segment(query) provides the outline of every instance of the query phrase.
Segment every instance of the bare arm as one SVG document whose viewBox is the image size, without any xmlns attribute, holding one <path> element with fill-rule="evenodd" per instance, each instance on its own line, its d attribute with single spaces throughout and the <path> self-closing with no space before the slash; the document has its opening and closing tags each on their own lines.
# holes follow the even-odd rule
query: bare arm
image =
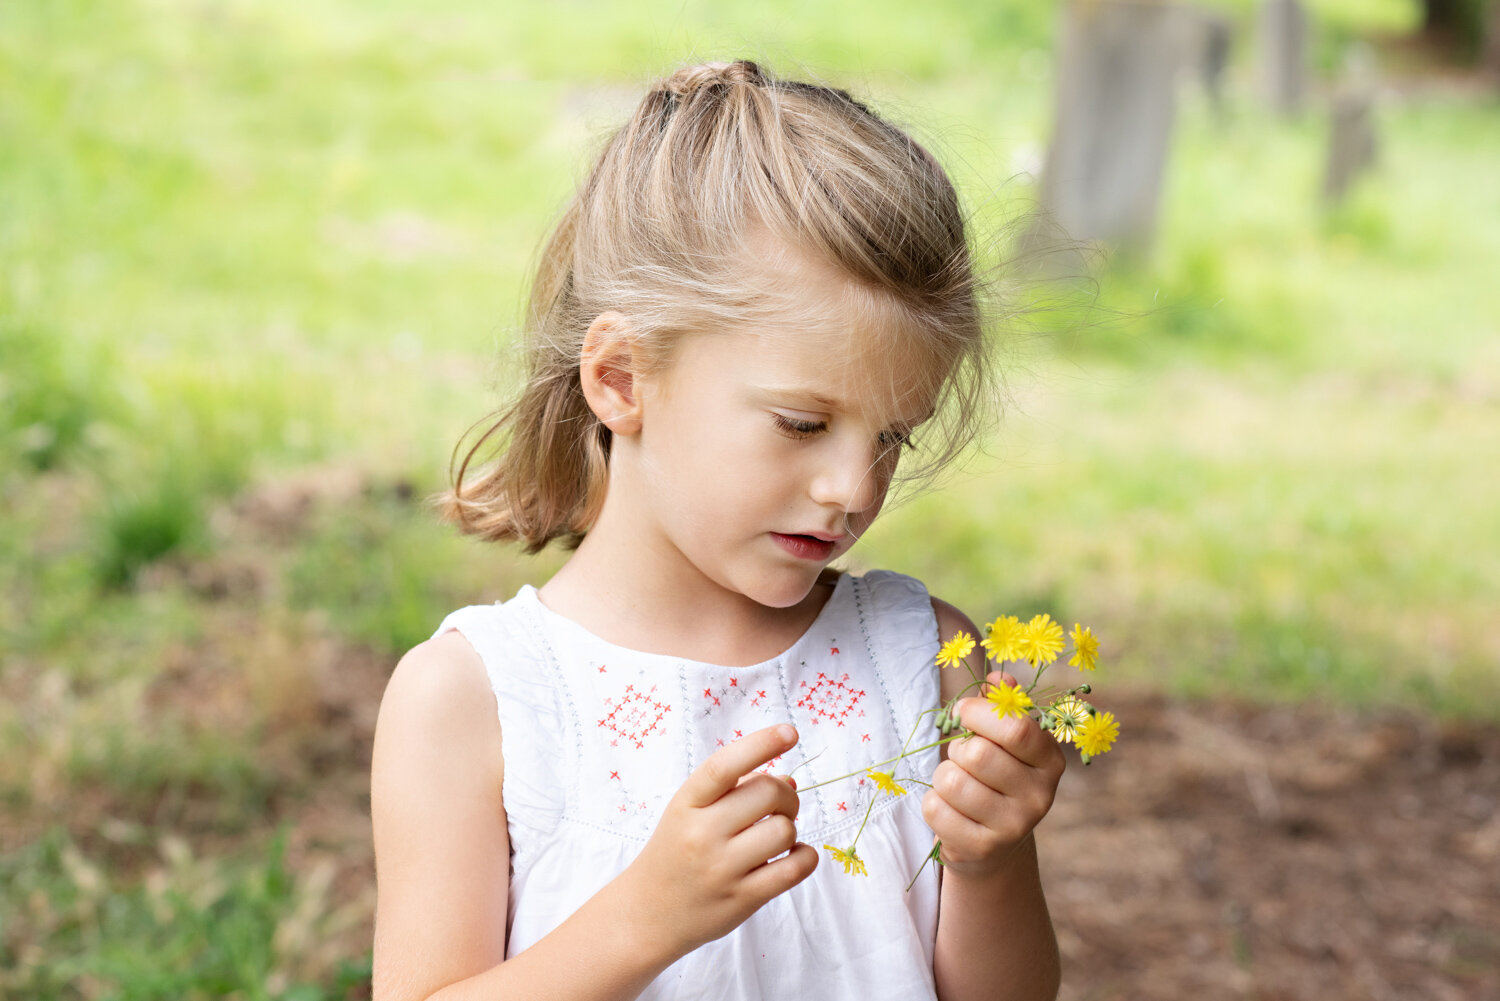
<svg viewBox="0 0 1500 1001">
<path fill-rule="evenodd" d="M 510 850 L 500 789 L 504 770 L 495 703 L 478 657 L 464 639 L 451 632 L 415 648 L 398 666 L 385 695 L 377 728 L 372 776 L 372 808 L 379 889 L 375 939 L 374 996 L 379 1001 L 538 998 L 609 1000 L 634 998 L 665 968 L 692 949 L 733 929 L 767 900 L 807 877 L 818 862 L 813 849 L 795 844 L 796 795 L 786 782 L 752 772 L 796 743 L 791 727 L 767 727 L 710 756 L 679 790 L 640 857 L 550 934 L 507 961 L 504 956 Z"/>
<path fill-rule="evenodd" d="M 997 718 L 981 699 L 965 699 L 960 719 L 976 736 L 944 746 L 949 752 L 934 776 L 933 788 L 924 799 L 924 816 L 943 842 L 942 886 L 934 967 L 938 995 L 945 1001 L 980 999 L 1050 999 L 1056 996 L 1060 979 L 1060 961 L 1039 875 L 1033 828 L 1049 809 L 1065 762 L 1057 742 L 1030 720 Z M 946 640 L 962 629 L 977 637 L 974 624 L 953 606 L 934 599 L 940 634 Z M 952 668 L 943 670 L 943 699 L 949 699 L 973 679 L 968 669 Z M 983 651 L 976 648 L 970 659 L 975 671 L 984 672 Z"/>
</svg>

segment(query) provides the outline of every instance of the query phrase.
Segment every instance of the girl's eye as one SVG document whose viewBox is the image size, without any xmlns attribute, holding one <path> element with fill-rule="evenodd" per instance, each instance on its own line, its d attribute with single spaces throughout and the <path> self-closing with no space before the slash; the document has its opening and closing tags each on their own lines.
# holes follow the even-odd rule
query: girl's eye
<svg viewBox="0 0 1500 1001">
<path fill-rule="evenodd" d="M 779 413 L 772 412 L 772 418 L 778 430 L 790 437 L 798 438 L 809 437 L 825 430 L 827 426 L 825 422 L 815 422 L 791 418 Z"/>
<path fill-rule="evenodd" d="M 884 448 L 915 448 L 911 432 L 891 429 L 879 433 L 878 440 L 880 445 Z"/>
</svg>

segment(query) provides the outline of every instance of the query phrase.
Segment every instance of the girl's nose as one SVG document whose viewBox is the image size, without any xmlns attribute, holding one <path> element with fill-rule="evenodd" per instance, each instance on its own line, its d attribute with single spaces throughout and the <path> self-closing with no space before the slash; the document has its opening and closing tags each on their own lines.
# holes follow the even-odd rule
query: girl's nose
<svg viewBox="0 0 1500 1001">
<path fill-rule="evenodd" d="M 819 465 L 815 471 L 810 490 L 813 499 L 821 505 L 838 507 L 848 514 L 856 514 L 871 508 L 883 497 L 886 477 L 877 458 L 869 448 L 845 446 L 836 450 L 831 449 L 819 458 Z"/>
</svg>

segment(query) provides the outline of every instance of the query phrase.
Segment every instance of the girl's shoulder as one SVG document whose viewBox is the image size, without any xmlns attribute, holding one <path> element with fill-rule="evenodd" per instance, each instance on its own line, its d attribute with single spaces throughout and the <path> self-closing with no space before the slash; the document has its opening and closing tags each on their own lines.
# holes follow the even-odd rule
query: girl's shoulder
<svg viewBox="0 0 1500 1001">
<path fill-rule="evenodd" d="M 880 661 L 912 682 L 926 673 L 933 666 L 942 633 L 951 627 L 952 606 L 932 596 L 923 582 L 911 576 L 887 570 L 870 570 L 853 579 L 849 596 L 862 633 Z"/>
<path fill-rule="evenodd" d="M 979 636 L 979 628 L 967 614 L 952 604 L 935 596 L 931 596 L 930 601 L 937 627 L 940 640 L 946 641 L 962 631 L 977 640 Z"/>
<path fill-rule="evenodd" d="M 554 659 L 551 655 L 535 589 L 526 584 L 509 600 L 460 608 L 444 618 L 429 643 L 447 638 L 450 643 L 466 644 L 472 652 L 494 696 L 530 702 L 537 694 L 534 690 L 542 678 L 550 674 L 547 666 Z"/>
<path fill-rule="evenodd" d="M 925 584 L 917 578 L 894 571 L 873 568 L 853 577 L 858 584 L 863 600 L 882 612 L 921 611 L 936 607 Z"/>
<path fill-rule="evenodd" d="M 445 633 L 418 645 L 400 659 L 387 685 L 376 722 L 371 771 L 372 810 L 378 840 L 404 843 L 417 836 L 424 824 L 413 818 L 448 818 L 453 803 L 469 802 L 499 787 L 504 765 L 494 699 L 479 657 L 457 633 Z"/>
<path fill-rule="evenodd" d="M 963 632 L 976 640 L 974 651 L 967 659 L 970 670 L 940 671 L 939 676 L 944 702 L 956 694 L 975 674 L 985 670 L 984 655 L 977 642 L 982 635 L 979 628 L 968 615 L 951 603 L 930 593 L 924 583 L 913 577 L 887 570 L 871 570 L 862 575 L 863 588 L 870 594 L 876 621 L 883 624 L 881 631 L 888 636 L 899 636 L 909 644 L 931 649 L 927 656 L 934 655 L 941 644 Z"/>
<path fill-rule="evenodd" d="M 382 742 L 427 747 L 457 745 L 470 754 L 490 740 L 496 716 L 494 698 L 483 662 L 473 646 L 457 632 L 447 630 L 411 649 L 398 663 L 387 684 L 377 720 L 377 749 Z"/>
<path fill-rule="evenodd" d="M 983 636 L 981 630 L 969 616 L 952 604 L 934 596 L 931 600 L 940 644 L 945 644 L 965 634 L 974 644 L 963 658 L 967 670 L 943 670 L 939 673 L 942 699 L 946 703 L 966 687 L 973 678 L 983 677 L 987 669 L 984 649 L 978 645 Z"/>
<path fill-rule="evenodd" d="M 470 759 L 498 773 L 502 762 L 495 681 L 497 672 L 508 659 L 507 652 L 516 645 L 509 638 L 514 629 L 506 623 L 515 617 L 510 602 L 464 607 L 446 617 L 432 636 L 403 655 L 392 674 L 381 702 L 376 734 L 377 752 L 381 745 L 416 746 L 436 750 L 441 756 Z"/>
<path fill-rule="evenodd" d="M 974 623 L 961 609 L 931 593 L 923 582 L 917 578 L 891 570 L 868 570 L 859 577 L 865 589 L 875 596 L 876 603 L 881 605 L 913 608 L 923 611 L 930 610 L 941 637 L 948 638 L 961 629 L 973 635 L 977 628 Z"/>
</svg>

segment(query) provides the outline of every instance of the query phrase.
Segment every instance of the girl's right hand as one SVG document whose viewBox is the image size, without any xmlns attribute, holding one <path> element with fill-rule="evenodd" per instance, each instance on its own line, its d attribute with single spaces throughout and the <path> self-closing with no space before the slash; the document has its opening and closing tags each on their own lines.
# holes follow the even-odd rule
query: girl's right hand
<svg viewBox="0 0 1500 1001">
<path fill-rule="evenodd" d="M 815 871 L 819 856 L 812 847 L 797 842 L 794 822 L 800 804 L 791 780 L 758 773 L 754 770 L 794 747 L 798 736 L 793 726 L 783 724 L 756 731 L 716 751 L 692 773 L 669 802 L 648 844 L 621 876 L 632 892 L 631 920 L 657 944 L 680 956 L 731 931 L 769 900 L 794 886 Z"/>
</svg>

